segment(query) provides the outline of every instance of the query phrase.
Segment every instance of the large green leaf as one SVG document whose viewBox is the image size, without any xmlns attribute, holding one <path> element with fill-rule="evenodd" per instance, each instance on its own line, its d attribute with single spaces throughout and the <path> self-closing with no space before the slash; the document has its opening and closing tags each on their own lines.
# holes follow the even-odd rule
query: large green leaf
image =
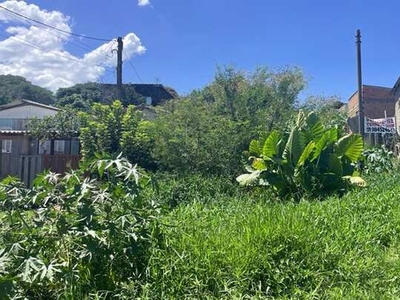
<svg viewBox="0 0 400 300">
<path fill-rule="evenodd" d="M 262 147 L 261 149 L 260 142 L 257 140 L 253 140 L 250 142 L 249 149 L 249 154 L 251 155 L 255 155 L 260 156 L 262 152 Z"/>
<path fill-rule="evenodd" d="M 318 158 L 324 150 L 335 142 L 337 141 L 337 134 L 338 136 L 337 130 L 336 128 L 332 128 L 324 133 L 321 138 L 320 138 L 316 144 L 314 154 L 312 160 L 314 160 Z"/>
<path fill-rule="evenodd" d="M 316 122 L 311 129 L 311 133 L 312 139 L 313 141 L 317 141 L 320 140 L 324 133 L 324 127 L 320 121 Z"/>
<path fill-rule="evenodd" d="M 303 151 L 304 145 L 304 141 L 303 137 L 300 132 L 299 128 L 296 125 L 292 130 L 287 141 L 283 155 L 283 158 L 287 160 L 291 165 L 296 166 L 299 159 Z"/>
<path fill-rule="evenodd" d="M 315 147 L 315 143 L 312 141 L 308 143 L 308 144 L 303 151 L 297 163 L 297 167 L 299 167 L 303 166 L 308 158 L 309 158 Z"/>
<path fill-rule="evenodd" d="M 267 167 L 264 160 L 260 158 L 255 158 L 252 163 L 252 167 L 256 170 L 265 170 Z"/>
<path fill-rule="evenodd" d="M 266 159 L 271 159 L 279 153 L 279 148 L 280 134 L 276 131 L 272 131 L 271 133 L 266 140 L 263 147 L 263 158 Z"/>
<path fill-rule="evenodd" d="M 345 136 L 338 140 L 337 145 L 337 153 L 339 157 L 344 156 L 348 158 L 351 162 L 356 162 L 360 156 L 363 150 L 363 141 L 361 136 L 359 135 L 353 134 L 349 134 Z"/>
<path fill-rule="evenodd" d="M 336 153 L 331 153 L 329 156 L 328 163 L 329 171 L 337 175 L 339 178 L 343 176 L 343 169 L 342 164 L 339 158 Z"/>
</svg>

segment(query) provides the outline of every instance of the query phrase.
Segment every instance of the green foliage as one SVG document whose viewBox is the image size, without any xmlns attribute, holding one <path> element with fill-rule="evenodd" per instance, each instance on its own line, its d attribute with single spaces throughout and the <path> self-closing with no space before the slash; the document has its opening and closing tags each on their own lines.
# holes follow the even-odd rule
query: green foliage
<svg viewBox="0 0 400 300">
<path fill-rule="evenodd" d="M 216 176 L 214 175 L 206 176 L 199 174 L 188 174 L 185 176 L 180 176 L 176 174 L 166 172 L 160 173 L 161 172 L 154 174 L 155 182 L 154 180 L 155 188 L 153 189 L 146 189 L 147 196 L 156 199 L 156 202 L 159 203 L 167 208 L 172 209 L 184 205 L 190 205 L 194 202 L 209 203 L 213 202 L 222 197 L 252 197 L 256 198 L 262 194 L 264 199 L 266 194 L 264 190 L 249 192 L 239 186 L 229 178 L 224 176 Z"/>
<path fill-rule="evenodd" d="M 59 106 L 65 108 L 70 108 L 74 110 L 84 111 L 88 112 L 91 110 L 91 106 L 93 101 L 90 101 L 84 98 L 83 97 L 82 95 L 78 94 L 71 94 L 58 99 L 57 104 Z"/>
<path fill-rule="evenodd" d="M 0 184 L 0 207 L 3 211 L 0 215 L 1 226 L 0 243 L 0 282 L 1 298 L 54 299 L 92 299 L 93 295 L 103 298 L 119 298 L 129 290 L 133 298 L 133 290 L 139 287 L 146 277 L 145 272 L 150 255 L 151 248 L 161 242 L 157 222 L 159 210 L 153 200 L 141 197 L 141 191 L 148 181 L 143 173 L 125 159 L 119 158 L 113 160 L 101 159 L 88 163 L 80 169 L 62 177 L 58 174 L 52 173 L 43 174 L 37 178 L 32 189 L 28 190 L 21 187 L 17 182 L 8 180 Z"/>
<path fill-rule="evenodd" d="M 0 75 L 0 104 L 5 104 L 18 99 L 25 99 L 45 104 L 52 104 L 55 102 L 55 98 L 52 92 L 46 89 L 33 84 L 25 79 L 24 77 L 11 75 Z"/>
<path fill-rule="evenodd" d="M 251 141 L 249 153 L 254 155 L 250 156 L 251 164 L 250 169 L 251 173 L 241 175 L 237 179 L 242 185 L 259 184 L 271 186 L 276 193 L 283 197 L 292 197 L 299 199 L 306 194 L 321 196 L 335 192 L 342 192 L 348 189 L 350 183 L 365 184 L 360 178 L 352 178 L 355 170 L 355 165 L 363 150 L 362 138 L 358 135 L 350 134 L 339 138 L 337 128 L 325 129 L 314 113 L 305 114 L 300 110 L 297 122 L 288 135 L 283 134 L 273 131 L 265 141 L 261 151 L 262 141 Z"/>
<path fill-rule="evenodd" d="M 372 148 L 363 150 L 361 161 L 362 168 L 360 171 L 366 174 L 372 174 L 376 173 L 379 174 L 383 172 L 389 172 L 393 170 L 394 166 L 393 162 L 394 158 L 393 152 L 389 150 L 383 145 L 379 148 Z"/>
<path fill-rule="evenodd" d="M 308 112 L 314 111 L 320 119 L 323 124 L 328 127 L 336 127 L 338 130 L 340 136 L 344 135 L 346 131 L 347 125 L 347 114 L 345 110 L 339 109 L 344 105 L 339 98 L 335 97 L 329 97 L 309 96 L 306 100 L 300 107 L 303 111 Z"/>
<path fill-rule="evenodd" d="M 71 107 L 78 110 L 87 112 L 91 112 L 91 107 L 94 103 L 111 104 L 115 99 L 119 99 L 124 106 L 132 105 L 136 105 L 144 103 L 143 97 L 139 95 L 130 84 L 123 85 L 123 95 L 121 96 L 116 85 L 96 83 L 94 82 L 88 82 L 90 83 L 79 84 L 66 88 L 62 88 L 58 89 L 56 95 L 57 101 L 57 105 L 63 107 Z"/>
<path fill-rule="evenodd" d="M 241 167 L 241 155 L 251 140 L 258 136 L 260 132 L 283 128 L 287 120 L 291 119 L 297 100 L 297 96 L 304 86 L 305 82 L 301 72 L 297 69 L 286 69 L 279 71 L 269 71 L 265 69 L 259 69 L 247 76 L 244 72 L 236 70 L 231 67 L 218 68 L 214 81 L 201 90 L 195 91 L 184 99 L 167 103 L 158 111 L 158 117 L 155 121 L 155 142 L 154 155 L 166 169 L 184 173 L 196 171 L 205 174 L 221 174 L 231 176 L 238 173 Z"/>
<path fill-rule="evenodd" d="M 97 103 L 93 104 L 91 113 L 80 112 L 78 115 L 80 124 L 80 140 L 84 159 L 93 158 L 96 153 L 103 153 L 114 156 L 121 152 L 131 161 L 139 164 L 140 166 L 151 169 L 155 167 L 155 163 L 151 156 L 150 152 L 153 144 L 150 134 L 152 127 L 148 121 L 142 121 L 142 113 L 134 108 L 134 106 L 129 106 L 126 110 L 120 101 L 115 101 L 109 105 L 105 105 Z"/>
<path fill-rule="evenodd" d="M 223 116 L 216 115 L 213 111 L 213 107 L 203 102 L 197 102 L 190 99 L 180 100 L 181 101 L 172 102 L 163 107 L 154 123 L 154 129 L 153 133 L 155 138 L 154 149 L 153 153 L 156 159 L 159 160 L 163 167 L 168 170 L 174 170 L 182 174 L 194 172 L 199 172 L 205 174 L 224 174 L 228 176 L 237 170 L 238 165 L 233 163 L 240 159 L 240 151 L 237 149 L 239 141 L 237 134 L 237 127 L 234 122 Z"/>
<path fill-rule="evenodd" d="M 58 89 L 56 93 L 57 103 L 60 106 L 64 106 L 68 105 L 73 107 L 81 105 L 77 103 L 82 103 L 85 108 L 90 107 L 93 103 L 97 103 L 101 102 L 102 98 L 102 91 L 101 84 L 92 82 L 91 83 L 77 84 L 71 87 Z"/>
<path fill-rule="evenodd" d="M 58 112 L 55 117 L 47 116 L 41 119 L 35 118 L 28 120 L 26 127 L 30 131 L 31 135 L 41 140 L 45 140 L 57 138 L 70 138 L 75 137 L 78 135 L 80 128 L 80 123 L 77 115 L 75 111 L 71 109 L 65 109 Z"/>
<path fill-rule="evenodd" d="M 188 205 L 182 205 L 163 218 L 163 222 L 170 225 L 162 228 L 168 247 L 157 249 L 151 258 L 150 269 L 151 281 L 142 298 L 153 299 L 397 299 L 400 294 L 400 280 L 398 276 L 400 269 L 400 236 L 399 175 L 376 174 L 367 189 L 352 191 L 339 199 L 332 197 L 327 201 L 277 202 L 272 198 L 255 202 L 247 198 L 220 197 L 213 202 L 205 203 L 196 201 Z"/>
</svg>

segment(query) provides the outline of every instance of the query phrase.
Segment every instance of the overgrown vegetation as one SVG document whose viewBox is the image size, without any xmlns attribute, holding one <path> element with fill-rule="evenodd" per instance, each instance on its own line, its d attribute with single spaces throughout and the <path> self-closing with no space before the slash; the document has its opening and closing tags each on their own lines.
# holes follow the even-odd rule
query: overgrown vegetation
<svg viewBox="0 0 400 300">
<path fill-rule="evenodd" d="M 273 131 L 268 137 L 260 140 L 253 140 L 250 144 L 249 151 L 251 163 L 249 167 L 250 173 L 241 175 L 236 179 L 243 185 L 249 185 L 258 184 L 271 187 L 280 197 L 291 197 L 299 201 L 304 195 L 322 196 L 335 192 L 342 193 L 348 189 L 351 183 L 355 183 L 359 185 L 364 185 L 364 181 L 360 177 L 355 176 L 356 164 L 363 150 L 363 142 L 361 136 L 350 134 L 340 137 L 337 128 L 325 128 L 317 116 L 312 112 L 307 115 L 300 111 L 296 123 L 288 134 Z"/>
<path fill-rule="evenodd" d="M 387 175 L 377 174 L 368 180 L 369 184 L 367 189 L 352 191 L 341 198 L 331 197 L 326 201 L 276 202 L 271 197 L 255 200 L 248 196 L 225 197 L 221 196 L 209 203 L 194 202 L 179 207 L 162 219 L 170 226 L 163 227 L 167 248 L 155 250 L 149 265 L 152 282 L 146 289 L 145 298 L 152 299 L 188 298 L 233 299 L 394 299 L 400 296 L 398 273 L 399 269 L 400 216 L 398 174 Z"/>
<path fill-rule="evenodd" d="M 209 85 L 184 97 L 158 106 L 156 120 L 146 120 L 137 108 L 118 101 L 103 105 L 96 85 L 80 85 L 59 91 L 57 97 L 64 110 L 55 117 L 32 121 L 29 129 L 34 136 L 44 139 L 79 135 L 83 158 L 80 169 L 66 174 L 45 173 L 38 177 L 33 187 L 28 190 L 14 179 L 6 179 L 0 185 L 0 299 L 339 299 L 391 299 L 400 297 L 399 267 L 400 217 L 398 173 L 391 153 L 385 149 L 365 150 L 360 136 L 345 133 L 345 123 L 336 98 L 312 97 L 300 104 L 297 97 L 306 84 L 302 73 L 295 68 L 272 71 L 263 68 L 248 74 L 229 67 L 220 69 Z M 248 173 L 238 178 L 250 186 L 240 186 L 234 179 L 244 171 L 249 157 Z M 351 184 L 365 185 L 359 174 L 366 178 L 368 185 L 365 189 L 350 189 Z"/>
<path fill-rule="evenodd" d="M 46 89 L 39 86 L 33 84 L 25 79 L 24 77 L 11 75 L 0 75 L 0 105 L 8 103 L 14 100 L 21 99 L 25 99 L 45 104 L 52 104 L 55 102 L 55 98 L 52 92 Z"/>
<path fill-rule="evenodd" d="M 33 188 L 29 190 L 23 188 L 19 183 L 9 179 L 4 181 L 0 186 L 1 229 L 0 240 L 0 298 L 57 299 L 80 299 L 96 297 L 105 298 L 120 297 L 139 292 L 141 284 L 145 283 L 147 266 L 152 247 L 162 241 L 158 228 L 159 207 L 150 199 L 141 197 L 141 190 L 148 182 L 144 174 L 125 159 L 118 158 L 114 160 L 106 160 L 98 159 L 87 165 L 62 177 L 58 174 L 50 173 L 38 177 Z"/>
</svg>

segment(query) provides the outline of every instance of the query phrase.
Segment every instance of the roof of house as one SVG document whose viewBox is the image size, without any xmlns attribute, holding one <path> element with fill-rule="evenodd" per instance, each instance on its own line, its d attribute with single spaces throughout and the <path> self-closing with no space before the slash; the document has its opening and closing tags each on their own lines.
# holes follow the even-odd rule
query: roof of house
<svg viewBox="0 0 400 300">
<path fill-rule="evenodd" d="M 0 130 L 0 135 L 14 136 L 15 135 L 24 135 L 29 133 L 29 131 L 25 130 Z"/>
<path fill-rule="evenodd" d="M 392 93 L 392 88 L 379 86 L 369 85 L 363 85 L 363 97 L 365 98 L 385 100 L 390 100 L 394 99 L 394 95 Z"/>
<path fill-rule="evenodd" d="M 165 86 L 161 84 L 123 84 L 123 88 L 126 89 L 132 88 L 139 96 L 146 97 L 152 97 L 152 105 L 157 105 L 165 101 L 178 98 L 177 92 L 172 88 Z M 117 84 L 101 84 L 103 96 L 103 100 L 114 100 L 119 98 L 119 92 Z"/>
<path fill-rule="evenodd" d="M 371 85 L 363 85 L 363 98 L 384 100 L 394 100 L 394 95 L 392 92 L 392 88 L 379 86 Z M 354 95 L 358 94 L 358 90 L 357 90 L 350 96 L 349 100 L 352 99 Z"/>
<path fill-rule="evenodd" d="M 6 104 L 0 105 L 0 111 L 12 108 L 17 107 L 28 105 L 31 105 L 40 107 L 53 110 L 56 111 L 60 111 L 60 109 L 52 106 L 47 105 L 29 100 L 25 99 L 18 99 Z"/>
</svg>

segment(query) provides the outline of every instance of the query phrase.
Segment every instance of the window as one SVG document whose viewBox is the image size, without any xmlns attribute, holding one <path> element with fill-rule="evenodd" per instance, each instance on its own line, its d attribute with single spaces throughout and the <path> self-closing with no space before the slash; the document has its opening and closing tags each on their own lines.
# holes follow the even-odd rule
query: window
<svg viewBox="0 0 400 300">
<path fill-rule="evenodd" d="M 50 154 L 51 152 L 51 141 L 49 140 L 44 141 L 40 142 L 39 147 L 39 154 Z M 54 154 L 64 154 L 65 150 L 65 141 L 63 140 L 54 140 Z"/>
<path fill-rule="evenodd" d="M 11 153 L 12 145 L 12 140 L 2 140 L 2 153 Z"/>
<path fill-rule="evenodd" d="M 55 140 L 54 143 L 54 154 L 64 154 L 65 145 L 65 141 L 63 140 Z"/>
<path fill-rule="evenodd" d="M 47 141 L 40 141 L 39 146 L 39 154 L 50 154 L 50 141 L 46 140 Z"/>
</svg>

